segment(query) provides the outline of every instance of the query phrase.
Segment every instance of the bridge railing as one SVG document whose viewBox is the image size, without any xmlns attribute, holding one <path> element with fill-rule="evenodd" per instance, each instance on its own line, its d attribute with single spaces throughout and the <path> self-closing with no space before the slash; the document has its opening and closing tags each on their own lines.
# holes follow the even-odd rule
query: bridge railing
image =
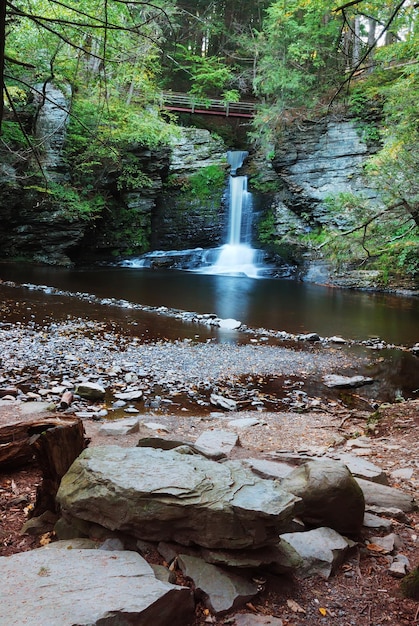
<svg viewBox="0 0 419 626">
<path fill-rule="evenodd" d="M 253 117 L 255 113 L 255 104 L 251 102 L 227 102 L 220 99 L 198 99 L 188 94 L 172 92 L 164 92 L 161 96 L 161 106 L 169 110 L 184 112 L 204 114 L 221 115 L 227 117 Z"/>
</svg>

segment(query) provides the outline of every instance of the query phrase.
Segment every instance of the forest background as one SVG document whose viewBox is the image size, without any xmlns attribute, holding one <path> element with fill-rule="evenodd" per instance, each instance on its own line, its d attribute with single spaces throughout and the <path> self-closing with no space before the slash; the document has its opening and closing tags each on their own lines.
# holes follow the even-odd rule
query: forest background
<svg viewBox="0 0 419 626">
<path fill-rule="evenodd" d="M 119 166 L 118 184 L 126 188 L 145 189 L 151 184 L 148 175 L 124 157 L 127 145 L 136 144 L 154 149 L 177 141 L 177 119 L 161 109 L 163 91 L 184 92 L 203 107 L 213 97 L 225 102 L 252 101 L 257 111 L 247 136 L 250 149 L 271 161 L 289 127 L 334 116 L 347 116 L 355 120 L 363 139 L 376 147 L 363 169 L 367 182 L 379 191 L 380 201 L 372 203 L 361 195 L 343 194 L 327 199 L 331 214 L 345 216 L 332 227 L 313 223 L 297 244 L 315 252 L 320 250 L 331 260 L 400 273 L 417 281 L 419 273 L 419 106 L 419 43 L 418 4 L 412 0 L 399 1 L 354 0 L 344 3 L 321 0 L 260 0 L 188 1 L 66 0 L 0 0 L 0 81 L 2 85 L 0 155 L 4 164 L 12 154 L 28 184 L 54 197 L 83 219 L 94 222 L 106 209 L 106 199 L 98 185 L 108 170 Z M 72 171 L 71 181 L 52 183 L 44 177 L 39 155 L 43 152 L 33 133 L 35 103 L 46 96 L 46 85 L 53 83 L 64 88 L 71 85 L 71 111 L 65 156 Z M 281 248 L 270 214 L 262 222 L 260 238 L 267 246 Z"/>
</svg>

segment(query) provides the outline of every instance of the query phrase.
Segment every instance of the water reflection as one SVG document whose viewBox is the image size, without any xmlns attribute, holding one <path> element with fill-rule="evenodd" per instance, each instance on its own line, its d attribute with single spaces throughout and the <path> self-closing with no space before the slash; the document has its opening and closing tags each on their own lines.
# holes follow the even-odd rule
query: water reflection
<svg viewBox="0 0 419 626">
<path fill-rule="evenodd" d="M 354 339 L 364 339 L 378 336 L 389 342 L 411 345 L 419 340 L 419 299 L 387 295 L 341 290 L 284 280 L 263 279 L 255 280 L 245 277 L 204 275 L 177 271 L 160 271 L 123 268 L 104 268 L 75 270 L 4 264 L 0 266 L 0 277 L 4 280 L 48 285 L 73 292 L 85 292 L 104 298 L 118 298 L 144 305 L 161 306 L 202 313 L 213 313 L 223 318 L 235 318 L 248 325 L 298 333 L 315 331 L 324 336 L 339 335 Z"/>
</svg>

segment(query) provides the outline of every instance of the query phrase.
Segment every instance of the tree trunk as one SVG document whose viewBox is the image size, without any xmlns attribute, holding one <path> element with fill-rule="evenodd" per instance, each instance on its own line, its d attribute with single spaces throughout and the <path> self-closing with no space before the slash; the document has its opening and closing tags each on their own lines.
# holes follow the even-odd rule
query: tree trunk
<svg viewBox="0 0 419 626">
<path fill-rule="evenodd" d="M 43 480 L 37 491 L 37 498 L 33 514 L 37 516 L 48 510 L 56 512 L 55 498 L 61 479 L 73 462 L 87 446 L 89 442 L 86 438 L 82 421 L 74 417 L 51 417 L 31 421 L 8 424 L 0 428 L 0 469 L 13 469 L 36 462 L 43 472 Z"/>
<path fill-rule="evenodd" d="M 6 23 L 6 0 L 0 0 L 0 93 L 0 135 L 1 133 L 2 124 L 4 109 L 4 73 L 5 51 Z"/>
</svg>

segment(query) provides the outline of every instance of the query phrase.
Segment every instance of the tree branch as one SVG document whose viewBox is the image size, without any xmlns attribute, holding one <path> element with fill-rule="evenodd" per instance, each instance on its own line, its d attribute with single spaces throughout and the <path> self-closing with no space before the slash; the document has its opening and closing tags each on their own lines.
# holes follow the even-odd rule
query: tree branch
<svg viewBox="0 0 419 626">
<path fill-rule="evenodd" d="M 333 103 L 346 85 L 351 81 L 353 77 L 356 72 L 372 51 L 377 45 L 378 41 L 383 34 L 387 31 L 406 1 L 407 0 L 402 0 L 395 8 L 393 12 L 379 35 L 375 40 L 372 45 L 368 46 L 366 51 L 364 53 L 351 71 L 348 78 L 345 79 L 336 92 L 333 96 L 329 104 L 329 109 Z M 364 0 L 357 0 L 348 4 L 350 5 L 357 4 Z M 346 5 L 335 10 L 344 10 Z M 344 16 L 344 20 L 347 21 L 345 14 Z"/>
<path fill-rule="evenodd" d="M 385 214 L 395 210 L 400 207 L 406 207 L 406 202 L 403 200 L 401 200 L 396 203 L 390 206 L 375 214 L 369 218 L 363 223 L 343 232 L 340 232 L 330 238 L 318 246 L 317 249 L 319 250 L 328 244 L 334 239 L 338 237 L 343 237 L 358 231 L 364 229 L 363 243 L 365 239 L 366 228 L 374 221 Z"/>
</svg>

